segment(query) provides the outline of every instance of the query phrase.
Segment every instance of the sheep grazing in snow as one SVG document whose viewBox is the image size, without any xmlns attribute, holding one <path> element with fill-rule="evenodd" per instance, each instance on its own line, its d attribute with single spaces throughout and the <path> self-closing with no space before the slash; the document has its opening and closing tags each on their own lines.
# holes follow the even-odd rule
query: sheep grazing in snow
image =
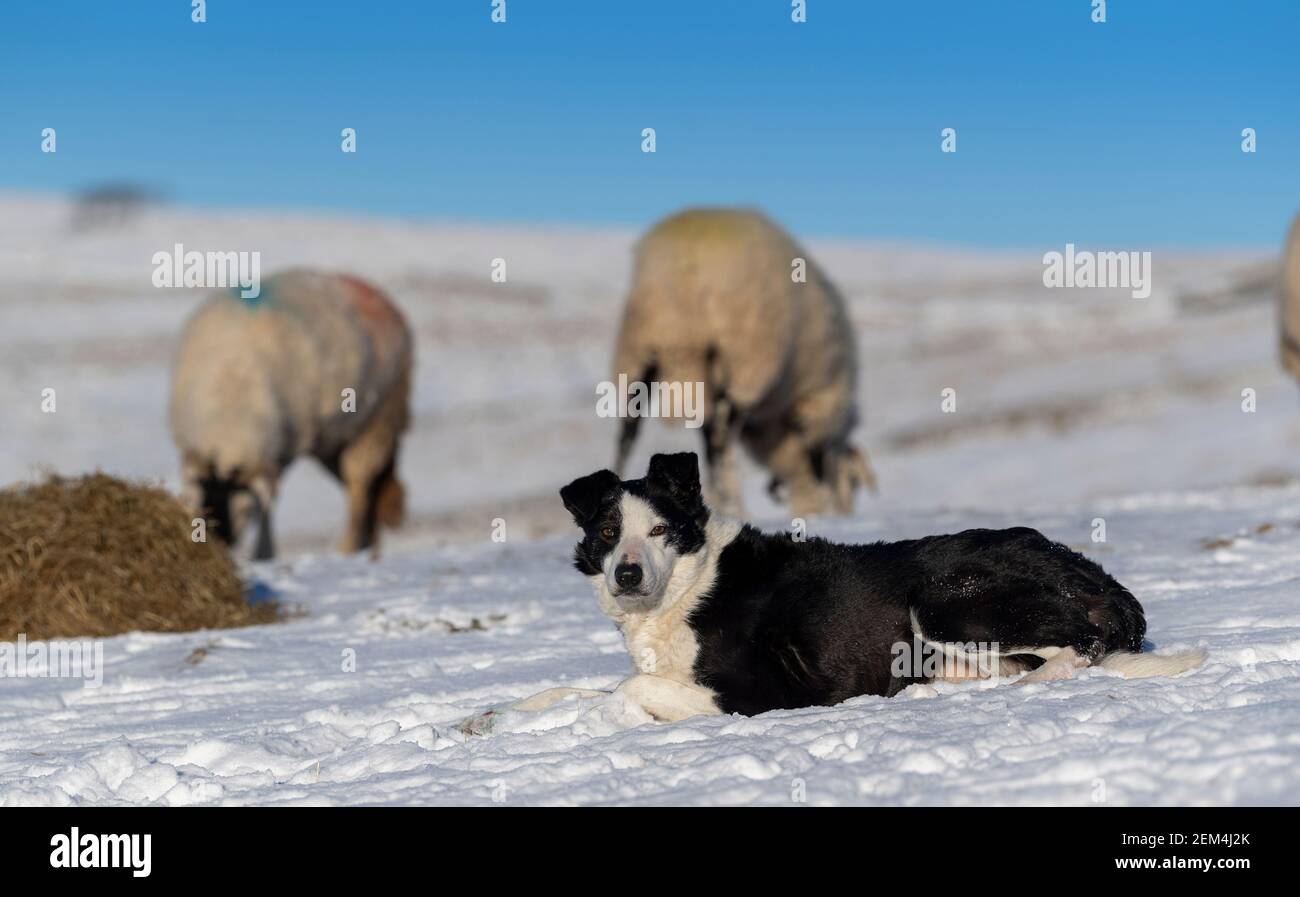
<svg viewBox="0 0 1300 897">
<path fill-rule="evenodd" d="M 1280 343 L 1281 359 L 1284 366 L 1293 376 L 1300 380 L 1300 216 L 1296 216 L 1290 229 L 1284 254 L 1281 284 L 1281 312 Z"/>
<path fill-rule="evenodd" d="M 350 552 L 375 546 L 378 525 L 399 526 L 403 515 L 404 491 L 395 474 L 399 441 L 407 425 L 412 355 L 412 338 L 400 311 L 377 289 L 354 277 L 297 269 L 264 280 L 259 297 L 244 300 L 238 289 L 218 291 L 205 300 L 185 325 L 173 369 L 170 404 L 171 431 L 181 456 L 182 495 L 220 539 L 233 546 L 253 517 L 260 523 L 255 558 L 274 556 L 270 517 L 280 475 L 297 456 L 312 455 L 342 482 L 348 496 L 348 522 L 341 548 Z"/>
<path fill-rule="evenodd" d="M 737 440 L 770 472 L 773 496 L 785 490 L 796 514 L 851 511 L 856 487 L 864 485 L 875 491 L 875 478 L 866 456 L 848 441 L 856 422 L 856 344 L 843 300 L 834 286 L 789 235 L 756 210 L 688 209 L 658 222 L 636 247 L 633 279 L 617 342 L 613 376 L 625 375 L 629 382 L 704 382 L 704 440 L 713 505 L 727 513 L 740 514 L 740 497 L 733 448 Z M 614 464 L 621 476 L 637 434 L 639 416 L 625 416 Z"/>
</svg>

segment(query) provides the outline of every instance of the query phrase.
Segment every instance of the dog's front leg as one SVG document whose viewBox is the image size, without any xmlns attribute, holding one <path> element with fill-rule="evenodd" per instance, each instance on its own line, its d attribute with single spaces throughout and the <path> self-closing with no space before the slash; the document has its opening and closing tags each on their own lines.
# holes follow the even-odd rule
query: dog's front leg
<svg viewBox="0 0 1300 897">
<path fill-rule="evenodd" d="M 545 710 L 570 697 L 587 698 L 610 694 L 606 691 L 578 688 L 556 687 L 508 704 L 492 708 L 462 720 L 456 727 L 463 733 L 472 736 L 485 735 L 491 732 L 500 713 L 506 711 L 516 711 L 535 712 Z"/>
<path fill-rule="evenodd" d="M 571 696 L 577 696 L 581 698 L 589 698 L 610 693 L 609 692 L 589 689 L 558 687 L 549 689 L 509 705 L 507 709 L 534 712 L 548 709 L 563 700 Z"/>
<path fill-rule="evenodd" d="M 696 715 L 715 715 L 720 713 L 712 692 L 703 688 L 648 674 L 638 674 L 624 681 L 617 690 L 658 720 L 673 723 Z"/>
</svg>

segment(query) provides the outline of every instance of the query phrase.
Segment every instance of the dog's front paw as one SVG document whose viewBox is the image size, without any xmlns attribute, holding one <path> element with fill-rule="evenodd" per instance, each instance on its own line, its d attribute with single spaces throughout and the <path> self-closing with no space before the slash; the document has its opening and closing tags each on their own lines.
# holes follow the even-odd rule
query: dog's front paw
<svg viewBox="0 0 1300 897">
<path fill-rule="evenodd" d="M 487 735 L 491 733 L 495 725 L 498 713 L 494 708 L 467 718 L 457 725 L 457 730 L 468 737 L 474 737 Z"/>
</svg>

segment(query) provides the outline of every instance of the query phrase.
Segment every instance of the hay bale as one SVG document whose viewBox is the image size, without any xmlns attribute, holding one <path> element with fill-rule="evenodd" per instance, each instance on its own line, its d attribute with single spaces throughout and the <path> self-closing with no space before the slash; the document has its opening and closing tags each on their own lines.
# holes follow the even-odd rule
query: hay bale
<svg viewBox="0 0 1300 897">
<path fill-rule="evenodd" d="M 191 516 L 175 498 L 159 488 L 126 482 L 98 473 L 75 479 L 52 477 L 43 483 L 0 489 L 0 640 L 14 640 L 20 632 L 32 640 L 68 637 L 107 636 L 138 630 L 173 632 L 249 625 L 275 621 L 279 614 L 274 604 L 249 605 L 233 562 L 218 541 L 194 542 L 191 538 Z"/>
</svg>

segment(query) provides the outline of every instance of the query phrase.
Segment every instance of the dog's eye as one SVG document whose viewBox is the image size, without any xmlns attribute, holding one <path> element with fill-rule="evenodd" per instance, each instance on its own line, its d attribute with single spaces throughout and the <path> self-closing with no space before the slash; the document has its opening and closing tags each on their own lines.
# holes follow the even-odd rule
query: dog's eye
<svg viewBox="0 0 1300 897">
<path fill-rule="evenodd" d="M 651 536 L 659 536 L 664 534 L 668 528 L 663 524 L 658 524 L 653 527 L 649 534 Z"/>
<path fill-rule="evenodd" d="M 604 527 L 600 529 L 600 536 L 608 541 L 612 541 L 615 536 L 615 530 L 611 527 Z"/>
</svg>

